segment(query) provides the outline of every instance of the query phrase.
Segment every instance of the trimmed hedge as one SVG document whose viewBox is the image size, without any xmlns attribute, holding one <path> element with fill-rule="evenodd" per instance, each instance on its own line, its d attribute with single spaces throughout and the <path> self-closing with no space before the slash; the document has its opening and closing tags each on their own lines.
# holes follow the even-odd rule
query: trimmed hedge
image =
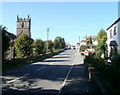
<svg viewBox="0 0 120 95">
<path fill-rule="evenodd" d="M 120 90 L 120 55 L 117 55 L 112 58 L 112 64 L 110 65 L 106 65 L 103 59 L 94 55 L 88 55 L 90 56 L 86 56 L 85 60 L 88 64 L 86 65 L 90 67 L 90 66 L 95 68 L 95 70 L 96 70 L 98 75 L 102 76 L 103 78 L 104 79 L 110 83 L 112 88 L 112 92 L 116 93 L 120 93 L 119 88 Z"/>
<path fill-rule="evenodd" d="M 87 49 L 89 48 L 86 46 L 81 46 L 80 48 L 80 52 L 81 50 L 82 52 L 86 50 Z"/>
</svg>

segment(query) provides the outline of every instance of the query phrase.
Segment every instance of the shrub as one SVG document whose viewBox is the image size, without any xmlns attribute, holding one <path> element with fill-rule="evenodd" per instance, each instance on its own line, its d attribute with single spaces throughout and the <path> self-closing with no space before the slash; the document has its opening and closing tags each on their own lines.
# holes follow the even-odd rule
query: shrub
<svg viewBox="0 0 120 95">
<path fill-rule="evenodd" d="M 17 57 L 22 57 L 29 56 L 32 52 L 32 44 L 33 40 L 29 37 L 27 37 L 29 36 L 24 34 L 19 37 L 18 38 L 15 42 L 14 46 L 15 44 L 15 49 Z"/>
<path fill-rule="evenodd" d="M 6 33 L 7 31 L 4 26 L 3 29 L 1 25 L 0 30 L 1 32 L 2 30 L 2 59 L 5 59 L 5 53 L 8 49 L 10 45 L 10 39 L 8 35 Z"/>
<path fill-rule="evenodd" d="M 38 55 L 44 53 L 44 47 L 45 49 L 43 40 L 39 39 L 38 39 L 34 41 L 32 45 L 33 46 L 35 50 L 32 52 L 36 55 Z"/>
<path fill-rule="evenodd" d="M 120 54 L 119 56 L 118 54 L 114 56 L 111 61 L 112 61 L 111 68 L 111 69 L 109 73 L 111 74 L 110 77 L 110 81 L 111 81 L 113 86 L 115 87 L 119 87 L 120 89 Z"/>
<path fill-rule="evenodd" d="M 81 46 L 80 49 L 80 51 L 84 51 L 89 47 L 85 46 Z"/>
<path fill-rule="evenodd" d="M 116 55 L 113 57 L 111 61 L 112 61 L 112 62 L 111 66 L 105 64 L 104 60 L 101 58 L 93 55 L 89 55 L 88 57 L 87 55 L 85 60 L 91 65 L 88 65 L 94 67 L 97 72 L 105 79 L 111 83 L 113 87 L 119 89 L 120 87 L 120 55 Z"/>
<path fill-rule="evenodd" d="M 86 60 L 90 66 L 94 67 L 97 72 L 103 76 L 109 75 L 108 74 L 109 70 L 110 72 L 110 67 L 109 66 L 105 64 L 104 60 L 100 57 L 96 56 L 93 54 L 92 54 L 88 56 L 87 55 Z"/>
</svg>

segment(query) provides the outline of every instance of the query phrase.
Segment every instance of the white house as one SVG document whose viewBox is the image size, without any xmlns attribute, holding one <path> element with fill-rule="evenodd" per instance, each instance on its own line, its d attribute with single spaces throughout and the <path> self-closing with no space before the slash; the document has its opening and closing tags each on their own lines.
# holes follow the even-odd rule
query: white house
<svg viewBox="0 0 120 95">
<path fill-rule="evenodd" d="M 112 25 L 107 28 L 107 37 L 108 51 L 108 56 L 110 56 L 110 53 L 113 48 L 115 50 L 116 48 L 116 50 L 120 55 L 120 18 L 118 18 Z"/>
<path fill-rule="evenodd" d="M 90 38 L 90 36 L 85 36 L 87 37 L 84 37 L 80 44 L 80 46 L 85 45 L 87 45 L 87 42 Z M 97 40 L 97 36 L 91 36 L 93 46 L 96 46 L 98 44 Z"/>
</svg>

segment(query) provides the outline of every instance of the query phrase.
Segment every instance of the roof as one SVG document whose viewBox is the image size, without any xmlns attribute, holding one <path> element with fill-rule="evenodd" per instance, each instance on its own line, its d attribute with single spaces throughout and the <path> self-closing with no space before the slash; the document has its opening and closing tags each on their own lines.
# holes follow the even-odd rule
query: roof
<svg viewBox="0 0 120 95">
<path fill-rule="evenodd" d="M 106 29 L 107 30 L 112 27 L 112 26 L 120 21 L 120 16 L 113 24 Z"/>
<path fill-rule="evenodd" d="M 96 39 L 97 37 L 98 36 L 85 36 L 87 37 L 83 37 L 83 39 L 86 38 L 84 39 L 89 39 L 91 37 L 91 39 Z"/>
<path fill-rule="evenodd" d="M 15 39 L 16 37 L 14 34 L 6 31 L 6 33 L 11 39 Z"/>
</svg>

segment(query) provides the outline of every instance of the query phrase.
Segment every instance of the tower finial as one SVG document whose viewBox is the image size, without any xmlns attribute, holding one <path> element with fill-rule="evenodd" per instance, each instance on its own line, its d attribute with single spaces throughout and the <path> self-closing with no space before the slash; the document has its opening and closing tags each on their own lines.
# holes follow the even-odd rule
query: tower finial
<svg viewBox="0 0 120 95">
<path fill-rule="evenodd" d="M 28 20 L 30 17 L 28 13 L 28 15 Z"/>
<path fill-rule="evenodd" d="M 19 20 L 19 15 L 17 13 L 17 20 Z"/>
</svg>

